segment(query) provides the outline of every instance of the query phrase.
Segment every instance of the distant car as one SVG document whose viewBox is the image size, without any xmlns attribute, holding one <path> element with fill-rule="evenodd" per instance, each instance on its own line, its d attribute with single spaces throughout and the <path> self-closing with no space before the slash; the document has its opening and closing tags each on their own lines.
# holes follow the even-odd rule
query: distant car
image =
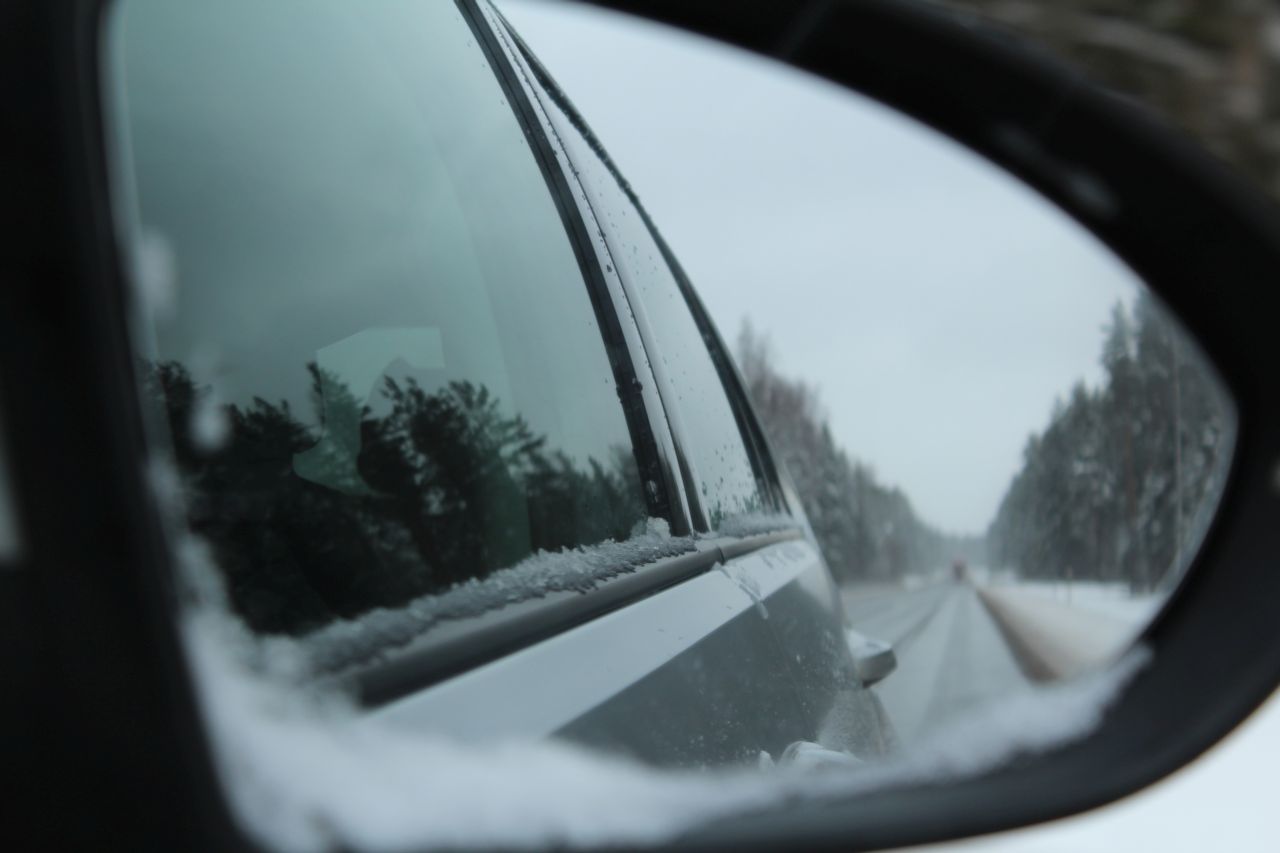
<svg viewBox="0 0 1280 853">
<path fill-rule="evenodd" d="M 969 580 L 969 572 L 967 563 L 963 558 L 958 558 L 952 561 L 952 571 L 953 579 L 958 582 L 963 582 Z"/>
<path fill-rule="evenodd" d="M 372 5 L 353 15 L 340 3 L 269 6 L 244 2 L 187 5 L 127 0 L 111 47 L 120 97 L 111 127 L 121 146 L 122 198 L 147 293 L 160 294 L 135 336 L 144 395 L 181 480 L 190 528 L 209 545 L 235 614 L 260 636 L 292 638 L 318 676 L 348 684 L 370 711 L 430 731 L 463 736 L 554 735 L 665 766 L 747 765 L 828 751 L 830 760 L 883 755 L 893 733 L 868 685 L 893 668 L 883 646 L 847 636 L 835 585 L 759 426 L 725 347 L 669 249 L 573 108 L 487 3 Z"/>
</svg>

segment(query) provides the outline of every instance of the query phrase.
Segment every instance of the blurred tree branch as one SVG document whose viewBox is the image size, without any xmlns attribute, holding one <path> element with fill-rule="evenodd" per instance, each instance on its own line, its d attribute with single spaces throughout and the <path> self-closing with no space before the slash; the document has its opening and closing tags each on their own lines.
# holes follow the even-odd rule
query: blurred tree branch
<svg viewBox="0 0 1280 853">
<path fill-rule="evenodd" d="M 1280 198 L 1280 8 L 1268 0 L 933 0 L 939 4 L 1030 40 L 1075 66 L 1105 88 L 1137 104 L 1186 133 L 1275 198 Z"/>
</svg>

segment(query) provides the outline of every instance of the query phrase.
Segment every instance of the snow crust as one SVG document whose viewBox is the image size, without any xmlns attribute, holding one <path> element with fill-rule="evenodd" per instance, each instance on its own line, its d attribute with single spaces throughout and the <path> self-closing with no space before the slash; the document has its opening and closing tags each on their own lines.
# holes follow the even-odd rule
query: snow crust
<svg viewBox="0 0 1280 853">
<path fill-rule="evenodd" d="M 774 794 L 760 777 L 740 772 L 713 777 L 692 772 L 664 773 L 556 741 L 510 741 L 470 746 L 363 717 L 344 696 L 304 688 L 295 680 L 305 667 L 281 645 L 266 653 L 245 630 L 214 610 L 191 612 L 184 626 L 230 804 L 247 831 L 265 846 L 285 850 L 448 848 L 535 848 L 566 845 L 591 848 L 608 843 L 655 844 L 707 819 L 767 803 Z M 245 666 L 248 658 L 258 658 L 259 668 Z"/>
<path fill-rule="evenodd" d="M 841 768 L 825 762 L 820 771 L 760 755 L 759 767 L 714 771 L 663 771 L 554 740 L 507 740 L 484 745 L 464 744 L 363 714 L 343 695 L 303 683 L 308 663 L 287 646 L 265 644 L 216 606 L 189 610 L 183 624 L 223 780 L 232 806 L 247 831 L 263 845 L 282 850 L 597 847 L 603 845 L 648 845 L 667 841 L 700 824 L 805 798 L 841 797 L 923 781 L 959 779 L 1003 763 L 1014 756 L 1063 744 L 1089 733 L 1127 680 L 1149 659 L 1143 650 L 1133 652 L 1106 673 L 996 703 L 964 716 L 922 746 L 896 760 Z M 199 547 L 188 547 L 183 559 L 199 561 L 207 557 Z"/>
<path fill-rule="evenodd" d="M 614 577 L 632 572 L 644 565 L 695 550 L 693 537 L 672 537 L 666 520 L 651 519 L 624 541 L 607 540 L 598 544 L 553 552 L 540 551 L 507 568 L 456 585 L 441 593 L 423 596 L 402 607 L 376 609 L 350 620 L 339 620 L 297 641 L 277 640 L 282 644 L 297 642 L 316 668 L 332 671 L 401 654 L 412 649 L 430 628 L 442 621 L 473 617 L 513 603 L 539 598 L 558 592 L 585 592 Z"/>
</svg>

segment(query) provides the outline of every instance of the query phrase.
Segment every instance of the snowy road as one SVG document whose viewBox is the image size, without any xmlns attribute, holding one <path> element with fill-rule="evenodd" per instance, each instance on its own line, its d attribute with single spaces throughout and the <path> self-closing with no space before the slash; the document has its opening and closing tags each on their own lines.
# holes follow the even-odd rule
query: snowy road
<svg viewBox="0 0 1280 853">
<path fill-rule="evenodd" d="M 876 688 L 904 744 L 913 743 L 958 713 L 981 703 L 1030 689 L 1030 683 L 1001 632 L 971 584 L 946 582 L 915 590 L 845 591 L 845 602 L 851 626 L 863 634 L 893 643 L 899 662 L 897 670 Z"/>
</svg>

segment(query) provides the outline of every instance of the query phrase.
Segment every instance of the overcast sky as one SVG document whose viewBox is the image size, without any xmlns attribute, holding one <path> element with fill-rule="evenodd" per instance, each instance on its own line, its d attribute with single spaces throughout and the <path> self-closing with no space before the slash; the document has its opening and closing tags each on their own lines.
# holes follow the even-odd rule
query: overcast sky
<svg viewBox="0 0 1280 853">
<path fill-rule="evenodd" d="M 500 7 L 582 113 L 632 184 L 685 267 L 726 339 L 734 341 L 745 318 L 771 338 L 780 371 L 818 386 L 837 439 L 884 482 L 901 486 L 924 519 L 953 532 L 984 531 L 1017 467 L 1027 435 L 1044 427 L 1054 401 L 1079 380 L 1097 383 L 1102 329 L 1116 300 L 1132 301 L 1137 286 L 1132 274 L 1055 209 L 968 151 L 873 102 L 745 54 L 595 9 L 531 0 L 503 0 Z"/>
</svg>

